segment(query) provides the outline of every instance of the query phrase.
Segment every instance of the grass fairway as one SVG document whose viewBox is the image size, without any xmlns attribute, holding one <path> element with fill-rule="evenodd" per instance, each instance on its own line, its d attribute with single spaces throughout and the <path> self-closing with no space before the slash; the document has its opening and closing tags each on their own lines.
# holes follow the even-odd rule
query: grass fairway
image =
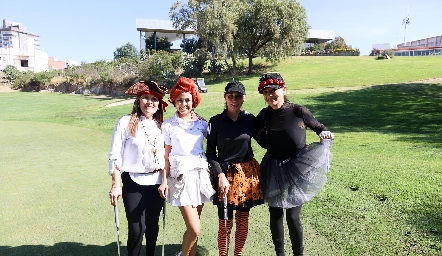
<svg viewBox="0 0 442 256">
<path fill-rule="evenodd" d="M 302 216 L 305 238 L 305 255 L 337 256 L 346 255 L 442 255 L 442 79 L 424 80 L 442 77 L 442 57 L 395 58 L 387 61 L 377 61 L 370 57 L 294 57 L 270 68 L 281 72 L 289 88 L 288 97 L 292 102 L 304 105 L 337 136 L 332 149 L 333 159 L 327 183 L 319 195 L 303 207 Z M 51 93 L 0 92 L 0 155 L 2 190 L 0 197 L 0 255 L 117 255 L 116 232 L 112 208 L 109 203 L 108 194 L 111 179 L 107 174 L 107 157 L 113 126 L 121 116 L 130 112 L 131 105 L 104 107 L 121 99 L 99 98 Z M 274 256 L 268 223 L 268 211 L 266 205 L 251 209 L 248 238 L 243 255 Z M 218 221 L 215 207 L 209 204 L 204 207 L 198 255 L 218 255 L 216 238 Z M 173 255 L 179 248 L 185 226 L 178 209 L 168 204 L 165 255 Z M 223 90 L 226 82 L 208 85 L 209 93 L 202 95 L 202 102 L 196 111 L 207 119 L 223 109 Z M 256 91 L 258 75 L 240 77 L 247 89 L 247 98 L 243 108 L 254 114 L 267 105 Z M 122 201 L 120 201 L 120 240 L 122 244 L 122 255 L 126 255 L 125 243 L 127 232 Z M 263 157 L 264 151 L 254 144 L 255 154 L 258 161 Z M 156 255 L 161 255 L 161 244 L 164 233 L 160 230 Z M 291 255 L 288 232 L 286 238 L 286 255 Z M 309 131 L 308 142 L 317 141 L 317 136 Z M 166 118 L 173 114 L 173 108 L 168 106 Z M 233 256 L 233 242 L 229 253 Z"/>
</svg>

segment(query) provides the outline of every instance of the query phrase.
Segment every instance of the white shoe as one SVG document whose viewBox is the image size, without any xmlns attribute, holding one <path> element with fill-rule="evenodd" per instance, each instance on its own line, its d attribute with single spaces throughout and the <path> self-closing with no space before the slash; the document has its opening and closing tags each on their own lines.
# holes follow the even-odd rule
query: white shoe
<svg viewBox="0 0 442 256">
<path fill-rule="evenodd" d="M 176 256 L 182 256 L 182 251 L 178 251 L 175 255 Z"/>
</svg>

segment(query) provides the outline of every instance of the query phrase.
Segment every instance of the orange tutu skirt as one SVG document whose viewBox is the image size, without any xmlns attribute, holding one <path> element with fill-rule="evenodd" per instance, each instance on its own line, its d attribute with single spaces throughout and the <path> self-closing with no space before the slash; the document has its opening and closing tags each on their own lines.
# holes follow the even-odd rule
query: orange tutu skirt
<svg viewBox="0 0 442 256">
<path fill-rule="evenodd" d="M 227 172 L 225 172 L 226 177 L 229 182 L 230 186 L 227 196 L 227 201 L 228 203 L 227 208 L 233 210 L 240 210 L 249 209 L 253 207 L 264 203 L 264 198 L 261 191 L 259 178 L 260 172 L 259 164 L 254 157 L 251 161 L 240 163 L 228 163 Z M 213 204 L 223 206 L 223 201 L 222 194 L 218 193 L 218 188 L 219 182 L 216 176 L 213 181 L 213 185 L 216 192 L 213 200 Z"/>
</svg>

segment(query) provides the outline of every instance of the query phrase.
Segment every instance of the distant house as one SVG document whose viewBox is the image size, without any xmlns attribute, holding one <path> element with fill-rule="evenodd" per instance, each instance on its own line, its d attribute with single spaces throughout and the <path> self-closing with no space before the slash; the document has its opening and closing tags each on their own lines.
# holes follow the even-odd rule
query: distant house
<svg viewBox="0 0 442 256">
<path fill-rule="evenodd" d="M 14 66 L 21 71 L 30 71 L 39 72 L 48 70 L 48 54 L 39 49 L 39 36 L 35 34 L 27 32 L 26 27 L 19 23 L 8 20 L 3 20 L 3 25 L 0 29 L 0 70 L 2 70 L 8 65 Z"/>
<path fill-rule="evenodd" d="M 50 70 L 62 70 L 66 68 L 67 67 L 67 63 L 64 61 L 59 61 L 53 57 L 49 57 L 48 60 L 48 65 Z"/>
<path fill-rule="evenodd" d="M 401 44 L 397 44 L 397 48 L 393 48 L 395 56 L 414 56 L 437 55 L 442 55 L 442 36 L 436 36 L 430 38 L 422 39 Z"/>
<path fill-rule="evenodd" d="M 328 30 L 317 30 L 309 29 L 308 32 L 308 38 L 306 42 L 304 43 L 303 48 L 308 48 L 313 46 L 314 44 L 323 43 L 333 40 L 335 38 L 334 35 L 334 31 Z"/>
</svg>

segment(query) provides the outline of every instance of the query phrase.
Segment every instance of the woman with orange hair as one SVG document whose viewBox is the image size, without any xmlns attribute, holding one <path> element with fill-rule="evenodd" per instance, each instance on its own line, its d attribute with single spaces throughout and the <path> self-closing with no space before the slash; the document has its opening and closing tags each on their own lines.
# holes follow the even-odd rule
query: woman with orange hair
<svg viewBox="0 0 442 256">
<path fill-rule="evenodd" d="M 204 153 L 203 142 L 207 134 L 207 129 L 208 125 L 206 121 L 195 113 L 194 110 L 200 102 L 201 98 L 195 83 L 192 79 L 182 77 L 177 82 L 170 90 L 170 101 L 176 109 L 174 116 L 164 122 L 162 127 L 165 143 L 165 168 L 163 174 L 163 181 L 159 188 L 161 197 L 166 198 L 174 206 L 178 206 L 185 222 L 187 229 L 183 235 L 182 250 L 177 255 L 186 255 L 194 256 L 196 252 L 198 235 L 201 229 L 200 216 L 204 203 L 211 202 L 214 191 L 211 184 L 207 159 Z"/>
</svg>

